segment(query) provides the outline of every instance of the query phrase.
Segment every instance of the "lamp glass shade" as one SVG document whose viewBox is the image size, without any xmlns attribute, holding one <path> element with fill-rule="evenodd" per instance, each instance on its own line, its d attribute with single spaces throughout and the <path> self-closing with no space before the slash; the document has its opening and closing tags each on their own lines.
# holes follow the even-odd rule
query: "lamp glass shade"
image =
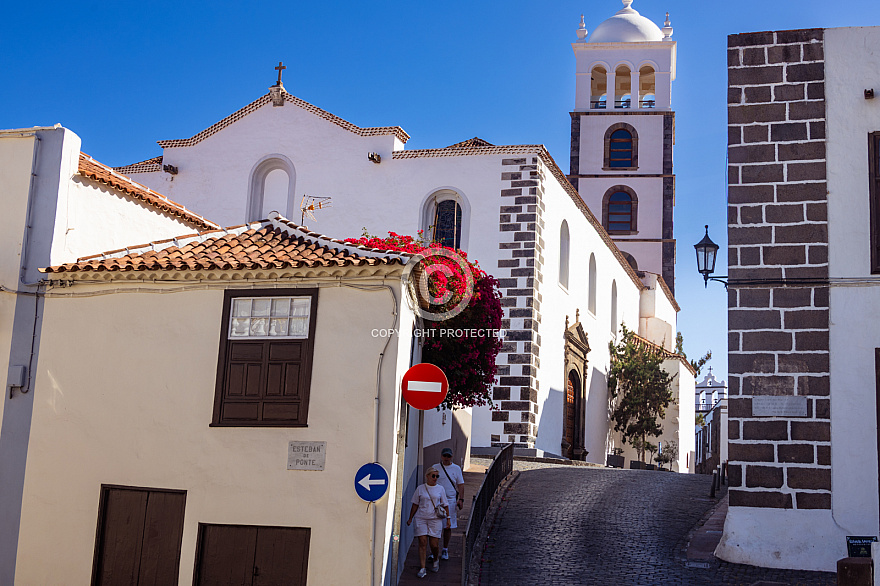
<svg viewBox="0 0 880 586">
<path fill-rule="evenodd" d="M 706 226 L 706 234 L 702 240 L 694 246 L 696 253 L 698 272 L 706 276 L 714 272 L 717 252 L 719 246 L 712 241 L 708 235 L 708 226 Z"/>
</svg>

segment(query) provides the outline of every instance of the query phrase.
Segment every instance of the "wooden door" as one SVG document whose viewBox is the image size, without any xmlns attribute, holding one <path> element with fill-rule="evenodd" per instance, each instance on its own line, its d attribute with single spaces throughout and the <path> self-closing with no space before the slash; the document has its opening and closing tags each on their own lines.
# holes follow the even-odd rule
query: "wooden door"
<svg viewBox="0 0 880 586">
<path fill-rule="evenodd" d="M 564 411 L 564 431 L 563 436 L 567 445 L 566 452 L 562 455 L 568 458 L 573 458 L 573 452 L 575 433 L 575 417 L 576 413 L 575 404 L 575 398 L 577 390 L 576 375 L 572 371 L 567 378 Z"/>
<path fill-rule="evenodd" d="M 310 528 L 301 528 L 227 525 L 200 524 L 200 531 L 195 585 L 231 586 L 306 585 Z"/>
<path fill-rule="evenodd" d="M 101 494 L 92 584 L 106 586 L 120 585 L 131 586 L 148 586 L 177 583 L 178 577 L 186 492 L 141 488 L 103 486 Z"/>
</svg>

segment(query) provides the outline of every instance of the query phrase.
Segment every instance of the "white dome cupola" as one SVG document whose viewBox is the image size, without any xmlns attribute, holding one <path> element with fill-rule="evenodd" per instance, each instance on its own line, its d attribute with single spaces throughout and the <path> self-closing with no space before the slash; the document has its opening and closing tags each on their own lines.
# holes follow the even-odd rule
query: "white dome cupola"
<svg viewBox="0 0 880 586">
<path fill-rule="evenodd" d="M 631 7 L 633 0 L 622 0 L 624 7 L 613 16 L 598 25 L 589 38 L 588 43 L 637 42 L 653 42 L 663 40 L 664 34 L 657 25 Z"/>
</svg>

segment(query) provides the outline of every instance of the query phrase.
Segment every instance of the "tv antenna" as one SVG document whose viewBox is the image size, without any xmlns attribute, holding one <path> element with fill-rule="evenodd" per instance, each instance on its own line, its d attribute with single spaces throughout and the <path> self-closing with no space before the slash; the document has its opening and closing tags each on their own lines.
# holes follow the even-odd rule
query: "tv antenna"
<svg viewBox="0 0 880 586">
<path fill-rule="evenodd" d="M 316 220 L 314 213 L 317 210 L 331 207 L 331 197 L 325 197 L 311 196 L 304 194 L 300 207 L 302 213 L 301 220 L 301 225 L 304 225 L 305 216 L 307 216 L 312 220 Z"/>
</svg>

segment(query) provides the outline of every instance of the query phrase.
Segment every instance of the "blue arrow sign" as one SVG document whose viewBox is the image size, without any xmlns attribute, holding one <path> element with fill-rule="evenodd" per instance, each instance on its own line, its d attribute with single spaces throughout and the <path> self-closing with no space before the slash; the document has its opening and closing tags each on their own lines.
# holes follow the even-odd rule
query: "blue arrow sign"
<svg viewBox="0 0 880 586">
<path fill-rule="evenodd" d="M 384 467 L 377 463 L 369 463 L 360 467 L 355 476 L 355 480 L 354 484 L 357 495 L 363 500 L 369 502 L 373 502 L 382 498 L 388 489 L 389 481 L 389 477 Z"/>
</svg>

